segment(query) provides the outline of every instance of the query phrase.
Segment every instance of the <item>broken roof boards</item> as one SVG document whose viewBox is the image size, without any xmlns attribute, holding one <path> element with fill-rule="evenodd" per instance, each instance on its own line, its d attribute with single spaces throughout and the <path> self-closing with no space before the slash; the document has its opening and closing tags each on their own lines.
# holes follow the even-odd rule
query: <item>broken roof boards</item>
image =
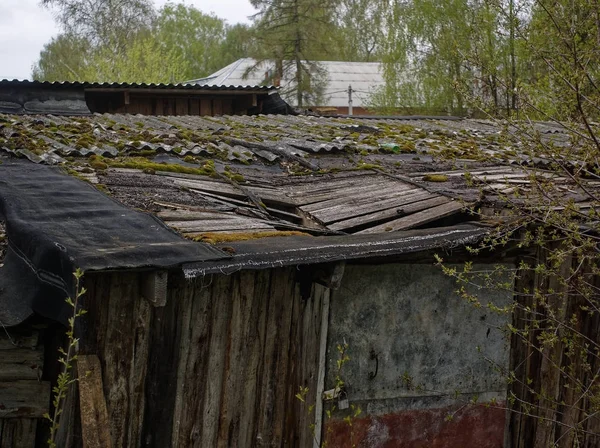
<svg viewBox="0 0 600 448">
<path fill-rule="evenodd" d="M 522 163 L 544 167 L 547 161 L 531 159 L 517 139 L 495 122 L 480 120 L 413 119 L 409 120 L 379 119 L 368 120 L 276 115 L 260 116 L 199 117 L 195 116 L 161 117 L 105 114 L 90 117 L 26 116 L 0 115 L 0 147 L 6 152 L 40 163 L 66 165 L 76 175 L 98 185 L 124 204 L 156 213 L 173 228 L 187 236 L 209 233 L 263 233 L 275 230 L 301 231 L 311 234 L 370 233 L 404 230 L 421 227 L 461 213 L 466 205 L 479 202 L 482 189 L 492 196 L 528 186 L 528 173 L 520 169 Z M 541 137 L 556 144 L 566 144 L 568 137 L 561 127 L 538 123 Z M 472 173 L 472 183 L 467 183 L 463 175 L 467 169 Z M 452 162 L 443 161 L 451 155 Z"/>
<path fill-rule="evenodd" d="M 530 157 L 517 138 L 494 122 L 478 120 L 417 119 L 413 120 L 328 118 L 307 116 L 240 116 L 206 117 L 189 116 L 165 117 L 103 114 L 86 117 L 0 115 L 0 149 L 7 155 L 23 158 L 41 165 L 62 165 L 71 175 L 87 180 L 122 204 L 122 210 L 140 209 L 152 213 L 172 229 L 195 241 L 229 244 L 234 254 L 215 251 L 207 259 L 178 256 L 178 263 L 203 262 L 188 272 L 210 272 L 210 265 L 225 269 L 225 265 L 243 268 L 323 260 L 376 256 L 376 252 L 355 248 L 352 235 L 388 248 L 390 253 L 423 250 L 430 235 L 443 234 L 440 228 L 473 219 L 463 213 L 465 207 L 510 191 L 529 188 L 529 175 L 520 165 L 544 167 L 547 161 Z M 83 201 L 73 201 L 71 195 L 94 193 L 102 203 L 116 207 L 116 203 L 81 182 L 67 177 L 55 187 L 68 184 L 69 195 L 64 192 L 52 196 L 53 211 L 81 224 L 95 216 L 92 210 L 76 214 Z M 17 164 L 5 158 L 5 172 L 18 165 L 34 172 L 19 191 L 4 191 L 7 200 L 21 195 L 20 201 L 29 201 L 32 195 L 45 194 L 46 171 L 58 174 L 31 163 Z M 86 225 L 87 232 L 73 232 L 76 241 L 104 250 L 102 243 L 112 239 L 126 241 L 117 235 L 127 228 L 118 225 L 109 232 L 105 223 Z M 558 126 L 537 123 L 541 138 L 556 145 L 568 145 L 568 135 Z M 421 245 L 398 245 L 403 232 L 431 226 Z M 578 197 L 566 180 L 548 172 L 543 175 L 554 181 L 577 201 Z M 9 240 L 20 239 L 13 231 L 15 218 L 5 209 Z M 100 267 L 86 266 L 90 269 L 114 269 L 134 266 L 112 261 Z M 164 266 L 164 260 L 152 260 L 151 250 L 142 265 Z M 435 242 L 435 247 L 457 244 L 454 237 Z M 181 244 L 191 248 L 212 247 L 181 239 Z M 323 258 L 299 255 L 322 248 Z M 88 232 L 94 227 L 104 238 L 100 241 Z M 329 244 L 327 238 L 338 238 L 346 243 Z M 216 256 L 237 260 L 233 263 L 217 261 Z M 466 183 L 465 170 L 470 171 L 471 181 Z M 294 234 L 288 238 L 261 239 Z M 119 212 L 110 223 L 119 223 Z M 257 240 L 242 244 L 238 240 Z"/>
</svg>

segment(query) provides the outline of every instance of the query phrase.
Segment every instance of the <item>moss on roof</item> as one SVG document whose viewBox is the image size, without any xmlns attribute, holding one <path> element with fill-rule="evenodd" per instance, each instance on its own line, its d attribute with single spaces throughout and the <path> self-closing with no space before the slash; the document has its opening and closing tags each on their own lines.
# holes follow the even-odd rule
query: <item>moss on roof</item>
<svg viewBox="0 0 600 448">
<path fill-rule="evenodd" d="M 151 158 L 158 154 L 167 154 L 181 158 L 202 156 L 215 160 L 240 163 L 267 163 L 258 150 L 273 150 L 276 155 L 295 152 L 303 158 L 335 152 L 369 154 L 398 154 L 402 153 L 425 154 L 442 158 L 462 158 L 474 160 L 490 159 L 495 149 L 498 161 L 506 157 L 501 150 L 507 143 L 496 137 L 499 129 L 486 122 L 478 128 L 455 131 L 445 122 L 385 120 L 336 119 L 298 116 L 188 117 L 159 117 L 116 115 L 100 115 L 72 118 L 65 117 L 17 116 L 0 116 L 3 131 L 0 135 L 0 146 L 13 151 L 23 148 L 39 155 L 50 151 L 61 157 L 94 153 L 110 158 L 123 157 L 136 157 Z M 241 150 L 232 147 L 240 142 L 247 142 Z"/>
<path fill-rule="evenodd" d="M 190 235 L 187 237 L 195 241 L 215 244 L 242 241 L 257 239 L 275 237 L 298 236 L 311 236 L 307 233 L 298 231 L 262 231 L 260 232 L 238 232 L 226 233 L 210 232 Z"/>
</svg>

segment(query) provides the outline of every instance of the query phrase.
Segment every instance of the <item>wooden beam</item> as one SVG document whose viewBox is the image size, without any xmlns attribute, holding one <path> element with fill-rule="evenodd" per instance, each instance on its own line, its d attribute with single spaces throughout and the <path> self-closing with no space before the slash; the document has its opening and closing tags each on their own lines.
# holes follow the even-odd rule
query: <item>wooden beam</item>
<svg viewBox="0 0 600 448">
<path fill-rule="evenodd" d="M 112 444 L 107 408 L 103 390 L 101 366 L 99 358 L 95 355 L 80 355 L 77 361 L 79 377 L 79 390 L 81 422 L 83 446 L 85 448 L 111 448 Z"/>
<path fill-rule="evenodd" d="M 464 204 L 460 201 L 451 201 L 444 204 L 433 207 L 404 217 L 375 226 L 356 233 L 359 234 L 369 234 L 413 229 L 425 224 L 447 217 L 460 212 L 466 210 L 469 204 Z"/>
<path fill-rule="evenodd" d="M 321 447 L 321 443 L 323 432 L 323 395 L 325 387 L 325 382 L 328 329 L 330 305 L 330 291 L 324 291 L 321 315 L 321 324 L 319 350 L 319 358 L 317 380 L 315 404 L 314 439 L 313 447 L 317 448 Z"/>
<path fill-rule="evenodd" d="M 129 91 L 125 91 L 124 94 L 124 103 L 125 105 L 129 105 L 130 103 L 130 96 Z"/>
<path fill-rule="evenodd" d="M 19 348 L 0 351 L 0 381 L 19 380 L 38 380 L 43 369 L 44 355 L 43 350 L 34 350 L 26 348 Z"/>
<path fill-rule="evenodd" d="M 153 271 L 143 276 L 142 277 L 142 294 L 144 298 L 152 303 L 156 307 L 162 307 L 166 305 L 167 295 L 167 288 L 168 272 L 163 270 L 158 271 Z"/>
<path fill-rule="evenodd" d="M 51 390 L 49 382 L 40 382 L 36 380 L 30 381 L 24 380 L 14 381 L 0 382 L 0 418 L 42 418 L 45 412 L 49 412 L 50 394 Z"/>
</svg>

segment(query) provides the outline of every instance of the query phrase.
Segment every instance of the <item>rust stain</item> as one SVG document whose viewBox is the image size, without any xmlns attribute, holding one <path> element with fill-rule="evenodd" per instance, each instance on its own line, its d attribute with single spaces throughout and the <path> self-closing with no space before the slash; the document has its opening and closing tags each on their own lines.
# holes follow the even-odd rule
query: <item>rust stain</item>
<svg viewBox="0 0 600 448">
<path fill-rule="evenodd" d="M 352 446 L 370 448 L 466 448 L 470 447 L 485 448 L 502 448 L 504 439 L 505 409 L 482 405 L 473 405 L 462 408 L 448 408 L 406 411 L 390 414 L 354 419 L 350 428 L 343 420 L 332 420 L 326 423 L 326 439 L 328 448 L 339 448 Z M 451 421 L 445 418 L 456 411 Z"/>
</svg>

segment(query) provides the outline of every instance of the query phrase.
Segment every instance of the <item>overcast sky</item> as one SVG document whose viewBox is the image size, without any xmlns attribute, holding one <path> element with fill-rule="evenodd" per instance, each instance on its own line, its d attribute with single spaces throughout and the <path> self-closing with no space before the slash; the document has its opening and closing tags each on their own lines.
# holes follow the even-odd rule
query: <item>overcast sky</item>
<svg viewBox="0 0 600 448">
<path fill-rule="evenodd" d="M 25 79 L 30 78 L 32 66 L 37 59 L 44 44 L 59 32 L 51 12 L 39 5 L 39 0 L 0 0 L 0 79 Z M 212 12 L 231 23 L 248 22 L 247 17 L 255 12 L 248 0 L 180 0 L 172 2 L 191 4 L 205 12 Z M 165 4 L 168 0 L 154 0 L 155 4 L 159 7 Z"/>
</svg>

